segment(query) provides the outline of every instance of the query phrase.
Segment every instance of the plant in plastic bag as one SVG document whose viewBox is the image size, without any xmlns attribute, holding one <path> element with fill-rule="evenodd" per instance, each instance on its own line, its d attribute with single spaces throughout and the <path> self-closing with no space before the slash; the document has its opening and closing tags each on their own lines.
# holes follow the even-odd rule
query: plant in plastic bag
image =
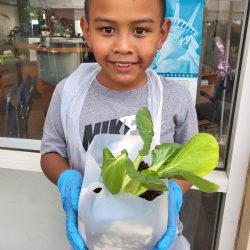
<svg viewBox="0 0 250 250">
<path fill-rule="evenodd" d="M 101 134 L 95 136 L 85 156 L 85 162 L 84 177 L 79 201 L 78 220 L 78 229 L 88 249 L 96 250 L 100 249 L 115 250 L 119 249 L 124 250 L 148 250 L 155 246 L 166 230 L 168 218 L 168 193 L 166 192 L 152 200 L 143 199 L 128 192 L 119 192 L 123 183 L 127 176 L 127 164 L 128 156 L 134 159 L 141 148 L 142 142 L 139 136 L 117 135 Z M 101 177 L 101 169 L 102 160 L 106 170 L 102 174 L 108 174 L 107 178 L 104 182 Z M 105 183 L 110 183 L 109 188 L 116 192 L 115 196 L 108 190 Z M 102 152 L 103 147 L 104 149 L 105 158 L 103 161 Z M 129 150 L 122 150 L 123 146 Z M 111 153 L 108 148 L 112 149 L 113 153 Z"/>
<path fill-rule="evenodd" d="M 152 146 L 154 131 L 150 113 L 147 108 L 141 108 L 136 115 L 136 124 L 140 136 L 116 135 L 102 134 L 95 136 L 89 147 L 85 157 L 84 178 L 79 201 L 78 220 L 78 229 L 88 248 L 95 250 L 101 249 L 114 250 L 120 249 L 125 250 L 148 250 L 154 247 L 166 231 L 168 220 L 168 196 L 166 179 L 171 177 L 188 180 L 202 190 L 208 192 L 216 191 L 218 186 L 202 178 L 218 164 L 218 144 L 212 136 L 207 134 L 197 134 L 188 142 L 184 145 L 174 143 Z M 149 191 L 161 194 L 151 200 L 146 196 Z M 141 169 L 141 162 L 150 162 L 147 167 Z"/>
</svg>

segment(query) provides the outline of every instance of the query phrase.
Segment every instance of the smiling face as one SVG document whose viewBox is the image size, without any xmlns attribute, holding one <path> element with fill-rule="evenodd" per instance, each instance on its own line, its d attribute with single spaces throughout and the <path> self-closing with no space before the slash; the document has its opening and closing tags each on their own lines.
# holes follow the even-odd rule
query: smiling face
<svg viewBox="0 0 250 250">
<path fill-rule="evenodd" d="M 84 17 L 81 21 L 81 25 L 85 39 L 92 50 L 98 63 L 100 64 L 101 70 L 97 77 L 98 81 L 108 88 L 119 90 L 127 90 L 136 88 L 144 85 L 147 81 L 145 71 L 150 65 L 154 57 L 156 49 L 160 49 L 166 38 L 170 27 L 170 21 L 166 19 L 161 28 L 161 12 L 160 5 L 158 0 L 97 0 L 91 0 L 89 11 L 89 18 L 88 23 Z"/>
</svg>

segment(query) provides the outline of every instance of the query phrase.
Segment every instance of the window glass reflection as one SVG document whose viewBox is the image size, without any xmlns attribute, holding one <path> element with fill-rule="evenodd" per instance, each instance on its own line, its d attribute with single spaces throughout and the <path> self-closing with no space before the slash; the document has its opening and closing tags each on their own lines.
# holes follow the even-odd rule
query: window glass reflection
<svg viewBox="0 0 250 250">
<path fill-rule="evenodd" d="M 36 139 L 40 139 L 42 135 L 42 127 L 52 93 L 56 84 L 71 73 L 82 62 L 95 61 L 94 57 L 83 38 L 80 27 L 80 19 L 84 12 L 83 1 L 66 1 L 14 0 L 10 1 L 0 0 L 1 9 L 0 18 L 0 55 L 1 65 L 0 76 L 1 81 L 0 108 L 1 115 L 0 136 L 25 137 Z M 225 1 L 213 0 L 205 2 L 201 68 L 201 77 L 196 105 L 200 128 L 200 131 L 205 131 L 214 134 L 220 143 L 221 147 L 221 163 L 224 159 L 224 154 L 227 143 L 228 126 L 235 83 L 235 75 L 237 71 L 237 64 L 241 32 L 243 21 L 245 1 Z M 27 92 L 31 96 L 25 97 L 28 101 L 23 98 Z"/>
<path fill-rule="evenodd" d="M 206 1 L 204 13 L 202 52 L 201 77 L 196 106 L 198 117 L 200 131 L 203 131 L 211 133 L 217 138 L 220 145 L 220 159 L 221 163 L 219 167 L 224 167 L 225 154 L 228 144 L 229 122 L 230 114 L 232 109 L 233 97 L 236 87 L 235 76 L 238 70 L 237 65 L 239 51 L 241 31 L 243 22 L 244 10 L 245 1 L 234 2 L 232 1 Z"/>
<path fill-rule="evenodd" d="M 15 0 L 9 1 L 1 0 L 0 5 L 0 96 L 0 136 L 22 138 L 41 139 L 43 126 L 47 110 L 55 85 L 75 70 L 81 62 L 87 62 L 95 60 L 90 50 L 82 37 L 80 26 L 80 19 L 83 14 L 83 1 L 51 1 Z"/>
<path fill-rule="evenodd" d="M 200 78 L 196 103 L 196 107 L 199 123 L 199 130 L 213 134 L 217 138 L 220 148 L 220 163 L 218 168 L 226 168 L 224 164 L 228 145 L 231 114 L 233 107 L 234 92 L 237 88 L 236 84 L 235 77 L 239 69 L 237 64 L 239 59 L 240 41 L 242 30 L 245 5 L 246 1 L 228 1 L 206 0 L 205 4 L 203 30 L 202 51 Z M 192 190 L 186 193 L 184 197 L 185 202 L 182 208 L 181 214 L 184 225 L 184 230 L 183 234 L 187 237 L 191 245 L 191 249 L 203 250 L 215 249 L 215 243 L 220 210 L 221 199 L 225 194 L 215 193 L 217 194 L 207 194 Z"/>
<path fill-rule="evenodd" d="M 182 221 L 184 225 L 183 235 L 187 238 L 191 246 L 191 249 L 198 250 L 207 250 L 214 249 L 214 245 L 216 238 L 216 229 L 218 221 L 218 218 L 221 201 L 223 194 L 219 193 L 215 193 L 211 194 L 205 193 L 195 190 L 189 190 L 184 196 L 184 200 L 183 205 L 180 216 Z"/>
</svg>

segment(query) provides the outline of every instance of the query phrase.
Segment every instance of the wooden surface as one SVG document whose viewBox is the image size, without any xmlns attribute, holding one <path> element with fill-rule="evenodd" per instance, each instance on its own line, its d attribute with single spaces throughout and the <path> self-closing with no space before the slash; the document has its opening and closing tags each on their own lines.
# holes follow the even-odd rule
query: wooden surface
<svg viewBox="0 0 250 250">
<path fill-rule="evenodd" d="M 204 85 L 200 87 L 200 92 L 201 94 L 198 97 L 196 103 L 196 105 L 205 105 L 212 101 L 208 98 L 213 98 L 213 97 L 215 94 L 215 85 L 213 84 L 207 84 L 209 85 Z M 206 119 L 201 119 L 203 120 L 198 120 L 198 125 L 201 126 L 206 125 L 210 123 L 210 121 Z M 205 96 L 202 94 L 202 91 L 205 95 Z"/>
<path fill-rule="evenodd" d="M 20 49 L 33 50 L 42 52 L 59 53 L 77 53 L 81 52 L 82 53 L 91 52 L 91 49 L 87 47 L 80 47 L 76 45 L 77 46 L 71 47 L 49 47 L 39 44 L 35 44 L 19 43 L 15 43 L 17 44 L 13 44 L 13 48 L 16 49 Z"/>
<path fill-rule="evenodd" d="M 236 246 L 235 250 L 244 250 L 242 249 L 249 250 L 250 248 L 250 160 L 249 158 L 249 163 L 248 172 L 245 185 L 244 198 L 243 205 L 242 203 L 241 217 L 239 223 L 238 233 L 237 238 Z"/>
<path fill-rule="evenodd" d="M 202 78 L 203 80 L 206 79 L 208 80 L 208 84 L 213 84 L 213 85 L 217 84 L 218 80 L 218 73 L 215 71 L 203 71 L 202 74 Z"/>
<path fill-rule="evenodd" d="M 209 101 L 208 97 L 211 98 L 215 95 L 215 85 L 213 84 L 209 84 L 211 85 L 205 85 L 200 87 L 200 92 L 203 93 L 201 92 L 205 93 L 206 96 L 205 96 L 201 94 L 197 99 L 196 105 L 197 104 L 203 104 Z"/>
<path fill-rule="evenodd" d="M 5 87 L 3 80 L 3 77 L 4 73 L 8 73 L 7 72 L 15 70 L 17 66 L 16 63 L 12 63 L 10 64 L 1 65 L 0 63 L 0 91 L 1 91 L 4 98 L 6 98 L 6 94 Z M 15 73 L 16 75 L 16 70 Z"/>
</svg>

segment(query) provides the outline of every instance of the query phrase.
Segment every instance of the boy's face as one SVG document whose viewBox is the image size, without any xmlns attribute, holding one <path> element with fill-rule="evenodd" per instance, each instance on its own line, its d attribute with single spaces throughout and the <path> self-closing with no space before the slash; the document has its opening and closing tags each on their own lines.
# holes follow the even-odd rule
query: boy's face
<svg viewBox="0 0 250 250">
<path fill-rule="evenodd" d="M 145 71 L 150 65 L 154 57 L 156 49 L 160 49 L 166 38 L 170 28 L 170 21 L 166 20 L 161 28 L 161 17 L 160 4 L 158 0 L 91 0 L 89 12 L 89 23 L 83 18 L 81 21 L 81 26 L 86 40 L 88 44 L 92 49 L 96 59 L 102 69 L 97 78 L 102 84 L 109 88 L 117 90 L 127 90 L 136 88 L 144 85 L 147 81 Z"/>
</svg>

